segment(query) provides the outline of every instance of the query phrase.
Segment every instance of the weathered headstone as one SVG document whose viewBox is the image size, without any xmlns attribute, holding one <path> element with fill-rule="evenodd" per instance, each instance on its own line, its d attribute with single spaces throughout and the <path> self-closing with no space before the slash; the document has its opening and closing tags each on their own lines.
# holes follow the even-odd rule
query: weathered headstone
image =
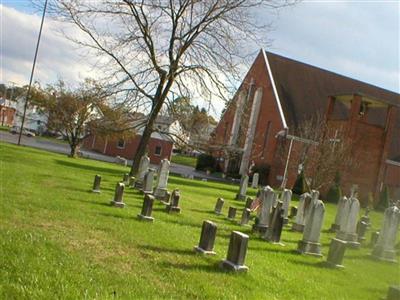
<svg viewBox="0 0 400 300">
<path fill-rule="evenodd" d="M 311 193 L 311 200 L 313 204 L 314 202 L 314 204 L 318 202 L 320 193 L 318 193 L 320 192 L 316 190 L 312 190 Z"/>
<path fill-rule="evenodd" d="M 167 191 L 164 197 L 165 198 L 161 200 L 162 203 L 166 205 L 170 203 L 171 195 L 172 194 L 168 191 Z"/>
<path fill-rule="evenodd" d="M 343 268 L 344 267 L 342 264 L 343 259 L 346 248 L 347 242 L 337 239 L 333 238 L 331 242 L 327 258 L 327 262 L 326 262 L 328 266 L 339 268 Z"/>
<path fill-rule="evenodd" d="M 147 172 L 149 167 L 150 161 L 149 157 L 147 155 L 143 155 L 141 159 L 139 165 L 139 167 L 136 180 L 135 183 L 135 188 L 137 189 L 141 189 L 143 184 L 143 182 L 145 175 Z"/>
<path fill-rule="evenodd" d="M 366 240 L 365 235 L 368 229 L 368 224 L 365 222 L 361 220 L 357 223 L 357 230 L 356 230 L 358 238 L 358 242 L 361 243 Z"/>
<path fill-rule="evenodd" d="M 336 238 L 347 242 L 349 247 L 356 248 L 360 246 L 357 235 L 356 230 L 358 217 L 360 206 L 358 199 L 352 196 L 345 204 L 343 208 L 343 214 L 340 225 L 340 229 L 337 233 Z"/>
<path fill-rule="evenodd" d="M 236 216 L 237 208 L 233 207 L 229 207 L 228 212 L 228 216 L 226 217 L 230 220 L 234 220 Z"/>
<path fill-rule="evenodd" d="M 366 223 L 369 229 L 370 225 L 371 227 L 371 222 L 369 216 L 370 209 L 367 207 L 365 210 L 364 214 L 361 218 L 360 221 L 362 221 Z"/>
<path fill-rule="evenodd" d="M 123 177 L 122 181 L 126 186 L 129 182 L 129 173 L 125 173 L 124 175 L 123 173 Z"/>
<path fill-rule="evenodd" d="M 311 207 L 311 196 L 309 193 L 305 193 L 300 196 L 299 205 L 298 207 L 296 216 L 295 221 L 292 226 L 292 230 L 294 231 L 303 232 L 304 229 L 306 216 Z"/>
<path fill-rule="evenodd" d="M 124 189 L 125 185 L 122 183 L 117 183 L 115 190 L 114 197 L 114 198 L 110 203 L 111 205 L 122 208 L 126 205 L 125 204 L 123 201 L 123 197 Z"/>
<path fill-rule="evenodd" d="M 253 188 L 257 188 L 258 187 L 259 179 L 259 173 L 254 173 L 253 176 L 252 183 L 251 187 Z"/>
<path fill-rule="evenodd" d="M 399 228 L 400 220 L 400 209 L 395 206 L 391 206 L 385 210 L 383 222 L 377 242 L 372 252 L 372 256 L 380 260 L 391 262 L 397 262 L 395 246 L 397 234 Z"/>
<path fill-rule="evenodd" d="M 210 221 L 207 220 L 203 222 L 200 239 L 199 244 L 199 245 L 194 248 L 196 252 L 202 253 L 203 254 L 212 255 L 216 254 L 213 250 L 217 229 L 217 225 L 214 223 Z"/>
<path fill-rule="evenodd" d="M 342 196 L 344 197 L 341 197 L 337 205 L 337 210 L 334 223 L 331 225 L 330 232 L 335 232 L 339 230 L 340 230 L 340 224 L 341 224 L 344 213 L 344 208 L 347 207 L 347 202 L 350 201 L 346 196 Z"/>
<path fill-rule="evenodd" d="M 271 218 L 269 224 L 269 225 L 266 232 L 265 233 L 262 237 L 264 239 L 270 242 L 275 243 L 280 243 L 280 239 L 283 226 L 283 214 L 284 212 L 282 208 L 283 204 L 280 200 L 277 204 L 272 210 Z"/>
<path fill-rule="evenodd" d="M 157 181 L 156 186 L 156 188 L 154 192 L 154 195 L 156 199 L 164 199 L 167 191 L 167 187 L 169 174 L 170 161 L 169 163 L 168 159 L 163 159 L 160 164 L 158 171 Z"/>
<path fill-rule="evenodd" d="M 323 202 L 319 199 L 317 202 L 313 203 L 311 209 L 309 218 L 307 221 L 304 229 L 303 238 L 298 244 L 297 252 L 304 254 L 318 256 L 322 256 L 321 251 L 321 244 L 319 243 L 320 235 L 323 224 L 325 209 Z"/>
<path fill-rule="evenodd" d="M 222 214 L 222 210 L 224 203 L 224 199 L 222 198 L 218 198 L 216 203 L 215 208 L 214 210 L 215 214 L 220 215 Z"/>
<path fill-rule="evenodd" d="M 154 220 L 155 219 L 151 216 L 152 214 L 152 212 L 154 200 L 154 196 L 153 196 L 149 194 L 145 194 L 141 212 L 138 216 L 139 219 L 145 221 L 153 222 Z"/>
<path fill-rule="evenodd" d="M 277 196 L 276 195 L 273 190 L 270 186 L 265 186 L 267 187 L 262 188 L 259 196 L 261 201 L 260 207 L 258 208 L 258 212 L 257 217 L 258 221 L 257 224 L 253 224 L 253 230 L 258 232 L 263 235 L 267 230 L 269 225 L 271 213 L 271 210 Z"/>
<path fill-rule="evenodd" d="M 254 200 L 250 197 L 248 197 L 246 201 L 245 208 L 249 208 L 250 209 L 252 205 Z"/>
<path fill-rule="evenodd" d="M 152 194 L 153 192 L 153 186 L 154 176 L 155 170 L 150 168 L 149 168 L 147 173 L 145 174 L 143 182 L 143 190 L 142 188 L 143 193 L 148 194 Z"/>
<path fill-rule="evenodd" d="M 239 189 L 239 193 L 236 196 L 236 200 L 242 200 L 246 199 L 246 195 L 248 186 L 248 181 L 249 177 L 247 175 L 243 175 L 241 178 Z"/>
<path fill-rule="evenodd" d="M 222 261 L 221 266 L 224 270 L 239 272 L 248 272 L 248 267 L 244 265 L 248 244 L 249 236 L 243 233 L 236 231 L 234 231 L 231 233 L 229 246 L 226 260 Z"/>
<path fill-rule="evenodd" d="M 284 189 L 283 193 L 282 194 L 282 200 L 283 205 L 282 207 L 284 211 L 284 224 L 288 224 L 289 219 L 288 219 L 290 203 L 291 203 L 292 193 L 292 191 L 288 189 Z"/>
<path fill-rule="evenodd" d="M 297 211 L 298 211 L 296 206 L 292 206 L 291 205 L 290 210 L 289 218 L 292 218 L 296 216 L 297 215 Z"/>
<path fill-rule="evenodd" d="M 131 176 L 130 178 L 129 176 L 129 183 L 128 184 L 130 188 L 134 188 L 135 181 L 135 177 Z"/>
<path fill-rule="evenodd" d="M 175 189 L 172 193 L 170 199 L 170 203 L 166 205 L 166 211 L 169 213 L 179 213 L 181 212 L 181 208 L 179 207 L 180 193 L 179 189 Z"/>
<path fill-rule="evenodd" d="M 100 193 L 100 189 L 101 177 L 100 175 L 95 175 L 93 185 L 92 192 L 96 193 Z"/>
<path fill-rule="evenodd" d="M 379 235 L 379 231 L 374 231 L 376 232 L 372 232 L 371 235 L 370 247 L 374 247 L 376 245 Z"/>
<path fill-rule="evenodd" d="M 244 208 L 243 212 L 242 213 L 241 220 L 239 224 L 242 226 L 248 225 L 249 220 L 250 222 L 250 217 L 251 213 L 250 209 Z"/>
</svg>

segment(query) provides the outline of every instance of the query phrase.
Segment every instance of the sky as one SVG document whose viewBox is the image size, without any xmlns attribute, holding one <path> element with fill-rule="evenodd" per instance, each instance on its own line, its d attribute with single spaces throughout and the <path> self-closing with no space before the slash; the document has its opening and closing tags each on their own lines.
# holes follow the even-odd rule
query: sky
<svg viewBox="0 0 400 300">
<path fill-rule="evenodd" d="M 261 11 L 257 16 L 261 21 L 272 21 L 273 30 L 267 34 L 271 44 L 265 46 L 266 50 L 369 83 L 393 91 L 400 93 L 400 1 L 328 1 L 303 1 L 295 5 L 281 9 L 273 14 Z M 1 31 L 0 60 L 0 83 L 21 85 L 28 84 L 41 17 L 31 6 L 30 0 L 0 0 Z M 46 19 L 43 31 L 34 78 L 43 84 L 52 83 L 61 78 L 68 81 L 77 82 L 87 77 L 96 77 L 97 70 L 93 69 L 74 44 L 63 37 L 59 30 L 74 30 L 50 19 Z M 217 110 L 223 108 L 222 104 Z"/>
</svg>

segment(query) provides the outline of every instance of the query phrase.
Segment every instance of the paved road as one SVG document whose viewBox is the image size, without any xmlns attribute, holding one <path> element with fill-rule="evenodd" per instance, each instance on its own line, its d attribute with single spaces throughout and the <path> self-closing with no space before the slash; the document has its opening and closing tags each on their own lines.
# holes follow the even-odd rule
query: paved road
<svg viewBox="0 0 400 300">
<path fill-rule="evenodd" d="M 30 137 L 22 136 L 21 143 L 22 145 L 41 149 L 53 152 L 60 153 L 68 155 L 70 151 L 69 145 L 64 143 L 50 140 L 44 139 L 40 137 Z M 218 181 L 230 182 L 229 181 L 219 178 L 212 176 L 207 175 L 203 172 L 196 171 L 194 168 L 179 164 L 171 163 L 170 170 L 171 173 L 179 174 L 186 177 L 192 176 L 196 178 Z M 87 150 L 81 150 L 83 157 L 85 158 L 114 163 L 116 158 L 109 156 L 105 155 L 95 152 Z M 8 132 L 4 131 L 0 131 L 0 141 L 15 144 L 17 144 L 18 140 L 18 135 L 14 135 Z M 128 160 L 128 165 L 132 165 L 132 160 Z M 151 166 L 154 168 L 157 168 L 156 164 Z"/>
</svg>

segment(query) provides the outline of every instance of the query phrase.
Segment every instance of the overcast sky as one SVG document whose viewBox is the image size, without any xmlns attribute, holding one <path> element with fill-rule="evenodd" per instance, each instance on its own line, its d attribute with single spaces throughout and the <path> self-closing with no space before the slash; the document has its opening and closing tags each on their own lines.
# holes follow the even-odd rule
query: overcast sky
<svg viewBox="0 0 400 300">
<path fill-rule="evenodd" d="M 274 21 L 274 29 L 268 37 L 273 41 L 267 50 L 357 79 L 400 93 L 400 61 L 399 57 L 400 31 L 400 1 L 353 1 L 304 1 L 294 6 L 280 10 L 278 15 L 260 14 L 260 18 L 268 18 Z M 0 82 L 5 83 L 15 82 L 20 85 L 28 83 L 40 21 L 40 16 L 34 14 L 29 0 L 0 0 L 1 26 L 1 66 Z M 60 78 L 70 81 L 78 81 L 89 76 L 95 76 L 96 72 L 87 64 L 86 60 L 79 56 L 76 47 L 54 30 L 66 26 L 46 18 L 34 79 L 44 84 L 53 82 Z"/>
</svg>

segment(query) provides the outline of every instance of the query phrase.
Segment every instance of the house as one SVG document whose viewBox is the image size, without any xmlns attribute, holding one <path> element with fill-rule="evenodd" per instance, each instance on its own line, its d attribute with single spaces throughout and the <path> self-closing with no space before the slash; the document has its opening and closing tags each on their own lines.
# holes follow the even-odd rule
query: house
<svg viewBox="0 0 400 300">
<path fill-rule="evenodd" d="M 29 104 L 26 111 L 24 123 L 24 128 L 25 128 L 38 134 L 42 134 L 47 131 L 48 115 L 44 112 L 42 108 L 35 105 Z M 16 99 L 16 111 L 14 119 L 13 126 L 21 126 L 22 119 L 24 111 L 25 101 L 25 96 L 21 96 Z"/>
<path fill-rule="evenodd" d="M 307 120 L 320 113 L 325 116 L 327 124 L 331 129 L 343 125 L 357 142 L 353 151 L 360 163 L 358 168 L 343 172 L 341 181 L 345 193 L 348 194 L 352 185 L 358 185 L 361 199 L 365 199 L 370 191 L 376 198 L 385 183 L 394 197 L 400 197 L 400 95 L 396 93 L 338 74 L 275 54 L 261 50 L 222 117 L 213 134 L 211 141 L 213 155 L 217 157 L 225 172 L 247 173 L 251 163 L 268 166 L 267 183 L 275 187 L 283 186 L 292 187 L 297 176 L 300 158 L 296 155 L 288 156 L 290 143 L 294 149 L 301 147 L 304 141 L 296 135 L 296 129 Z M 226 152 L 237 154 L 225 160 Z M 283 152 L 290 168 L 286 167 L 285 160 L 281 158 Z"/>
<path fill-rule="evenodd" d="M 197 130 L 190 133 L 189 143 L 192 148 L 195 149 L 207 149 L 211 135 L 214 131 L 216 127 L 216 125 L 208 123 L 204 124 Z"/>
<path fill-rule="evenodd" d="M 0 118 L 1 126 L 6 126 L 10 127 L 13 126 L 15 116 L 16 108 L 16 102 L 1 97 L 0 100 Z"/>
<path fill-rule="evenodd" d="M 128 159 L 132 159 L 137 150 L 144 127 L 144 123 L 146 117 L 142 114 L 135 113 L 135 123 L 140 124 L 138 126 L 136 135 L 127 139 L 109 139 L 97 136 L 90 136 L 85 139 L 83 145 L 84 149 L 92 150 L 110 156 L 120 156 Z M 150 161 L 153 164 L 159 164 L 163 158 L 171 159 L 172 152 L 174 144 L 174 141 L 170 134 L 176 129 L 176 125 L 174 121 L 168 118 L 162 116 L 156 119 L 154 126 L 155 130 L 151 135 L 147 150 Z"/>
</svg>

